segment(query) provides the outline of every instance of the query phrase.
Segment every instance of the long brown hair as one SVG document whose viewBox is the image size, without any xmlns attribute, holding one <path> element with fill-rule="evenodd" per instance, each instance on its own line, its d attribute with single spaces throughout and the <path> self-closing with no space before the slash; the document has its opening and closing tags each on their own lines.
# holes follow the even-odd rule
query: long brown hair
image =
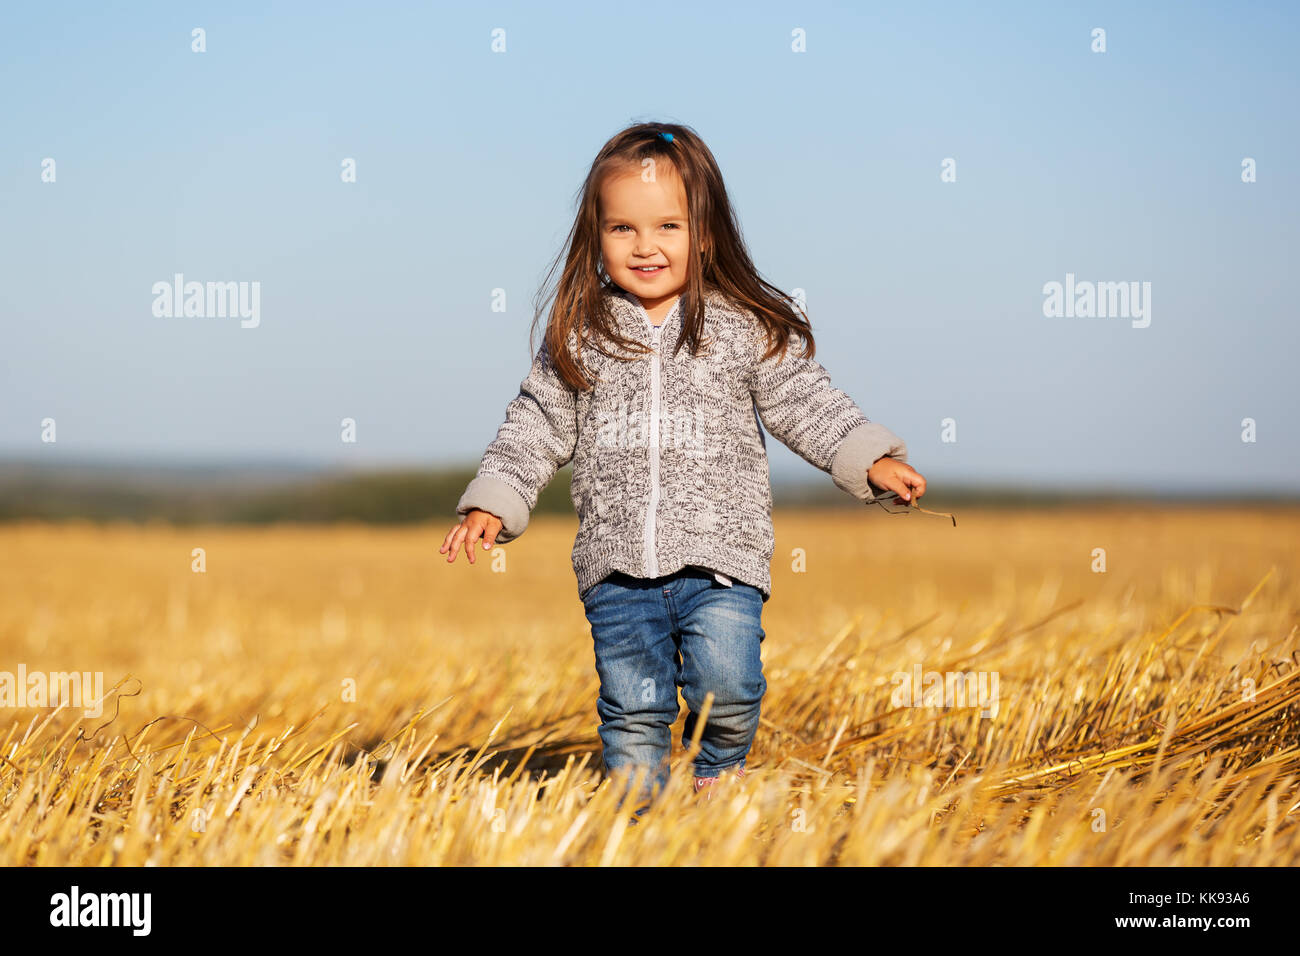
<svg viewBox="0 0 1300 956">
<path fill-rule="evenodd" d="M 543 342 L 558 373 L 565 383 L 579 392 L 590 387 L 580 355 L 571 355 L 567 344 L 575 331 L 578 343 L 624 361 L 636 358 L 607 350 L 604 343 L 643 354 L 650 349 L 619 334 L 604 300 L 604 293 L 620 291 L 601 262 L 600 189 L 607 175 L 641 167 L 647 157 L 658 166 L 669 163 L 684 184 L 689 220 L 689 276 L 681 295 L 682 331 L 674 347 L 674 355 L 685 343 L 698 355 L 703 324 L 706 291 L 717 291 L 756 313 L 769 342 L 764 358 L 787 351 L 792 333 L 802 337 L 805 357 L 812 358 L 816 349 L 810 325 L 793 299 L 763 279 L 753 265 L 715 158 L 699 136 L 687 126 L 663 123 L 638 123 L 623 129 L 604 144 L 595 159 L 577 196 L 578 212 L 565 244 L 552 264 L 536 301 L 529 348 L 547 301 L 554 298 Z M 562 260 L 565 266 L 553 294 L 545 291 Z M 661 133 L 672 134 L 669 142 Z"/>
</svg>

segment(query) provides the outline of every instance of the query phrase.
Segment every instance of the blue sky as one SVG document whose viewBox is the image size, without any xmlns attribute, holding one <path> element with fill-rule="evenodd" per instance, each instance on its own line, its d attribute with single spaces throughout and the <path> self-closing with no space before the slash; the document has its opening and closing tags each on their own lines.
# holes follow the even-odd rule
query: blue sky
<svg viewBox="0 0 1300 956">
<path fill-rule="evenodd" d="M 805 289 L 821 362 L 868 414 L 908 440 L 911 461 L 932 484 L 998 481 L 1029 485 L 1208 490 L 1296 489 L 1300 458 L 1296 395 L 1298 235 L 1297 6 L 1293 4 L 935 4 L 727 3 L 581 4 L 138 3 L 109 8 L 89 3 L 6 5 L 0 15 L 0 324 L 0 456 L 310 460 L 363 466 L 473 464 L 485 449 L 527 369 L 532 296 L 572 222 L 574 194 L 601 143 L 631 121 L 661 120 L 692 125 L 717 156 L 758 268 L 778 287 Z M 189 279 L 261 282 L 260 321 L 154 317 L 152 285 L 181 272 Z M 1082 280 L 1151 282 L 1151 320 L 1043 316 L 1043 285 L 1070 274 Z M 818 473 L 772 439 L 773 476 L 817 479 Z M 357 419 L 358 442 L 339 442 L 341 418 Z M 43 418 L 57 420 L 57 444 L 39 441 Z M 340 182 L 343 158 L 357 160 L 357 183 Z M 1243 157 L 1257 161 L 1257 183 L 1241 182 Z M 494 288 L 507 289 L 508 312 L 490 310 Z M 1091 52 L 1093 27 L 1106 29 L 1106 53 Z M 1257 442 L 1241 442 L 1241 420 L 1257 421 Z M 191 52 L 192 28 L 205 29 L 207 52 Z M 957 182 L 939 180 L 946 157 L 957 160 Z M 795 28 L 807 31 L 807 53 L 790 51 Z M 940 440 L 945 418 L 957 420 L 957 442 Z M 506 30 L 506 53 L 490 51 L 496 27 Z M 44 158 L 56 160 L 56 182 L 41 182 Z"/>
</svg>

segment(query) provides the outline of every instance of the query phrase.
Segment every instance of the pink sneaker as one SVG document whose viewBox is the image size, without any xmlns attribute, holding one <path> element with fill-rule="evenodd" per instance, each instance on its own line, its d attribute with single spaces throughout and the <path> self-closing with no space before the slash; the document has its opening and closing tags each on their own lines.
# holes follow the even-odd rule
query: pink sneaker
<svg viewBox="0 0 1300 956">
<path fill-rule="evenodd" d="M 702 799 L 711 800 L 712 796 L 712 787 L 720 777 L 702 777 L 696 776 L 694 784 L 694 791 L 697 795 L 703 791 L 708 790 Z M 738 766 L 738 768 L 734 776 L 738 779 L 745 777 L 745 769 L 743 764 Z"/>
</svg>

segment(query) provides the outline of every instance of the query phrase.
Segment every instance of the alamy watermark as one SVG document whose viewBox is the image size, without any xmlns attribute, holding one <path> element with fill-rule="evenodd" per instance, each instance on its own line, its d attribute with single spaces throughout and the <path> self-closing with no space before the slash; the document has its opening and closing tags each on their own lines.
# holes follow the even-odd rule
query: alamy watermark
<svg viewBox="0 0 1300 956">
<path fill-rule="evenodd" d="M 630 409 L 626 403 L 620 403 L 616 409 L 598 412 L 595 417 L 596 447 L 621 449 L 646 448 L 651 447 L 651 425 L 649 412 L 642 409 Z M 691 409 L 667 411 L 659 416 L 658 447 L 672 449 L 688 453 L 703 454 L 709 450 L 700 414 Z"/>
<path fill-rule="evenodd" d="M 130 927 L 134 936 L 148 936 L 151 931 L 151 893 L 147 892 L 83 892 L 78 885 L 72 885 L 67 893 L 56 893 L 50 897 L 50 925 L 54 927 Z"/>
<path fill-rule="evenodd" d="M 17 672 L 0 671 L 0 708 L 37 708 L 67 706 L 82 709 L 86 717 L 100 717 L 103 712 L 103 672 L 28 672 L 25 664 L 19 663 Z"/>
<path fill-rule="evenodd" d="M 256 328 L 260 323 L 260 281 L 186 282 L 182 273 L 175 273 L 171 282 L 163 281 L 155 282 L 152 287 L 154 298 L 152 312 L 155 317 L 215 318 L 240 317 L 242 328 Z"/>
<path fill-rule="evenodd" d="M 1116 318 L 1131 318 L 1133 328 L 1147 328 L 1151 320 L 1151 281 L 1106 281 L 1102 282 L 1076 281 L 1074 273 L 1066 273 L 1065 282 L 1049 281 L 1042 288 L 1044 297 L 1043 312 L 1045 317 Z"/>
<path fill-rule="evenodd" d="M 996 717 L 998 710 L 999 672 L 950 672 L 924 671 L 918 662 L 910 671 L 896 671 L 891 680 L 895 685 L 890 701 L 892 707 L 978 707 L 983 718 Z"/>
</svg>

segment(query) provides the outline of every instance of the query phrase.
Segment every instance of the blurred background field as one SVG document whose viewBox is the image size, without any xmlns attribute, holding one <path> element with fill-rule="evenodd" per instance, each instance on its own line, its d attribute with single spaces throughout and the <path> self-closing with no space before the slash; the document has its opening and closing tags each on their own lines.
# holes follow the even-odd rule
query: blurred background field
<svg viewBox="0 0 1300 956">
<path fill-rule="evenodd" d="M 116 692 L 99 718 L 51 708 L 0 709 L 0 864 L 882 864 L 1295 865 L 1300 859 L 1300 680 L 1296 673 L 1300 507 L 1094 503 L 1064 507 L 990 508 L 935 499 L 925 506 L 957 513 L 958 520 L 861 508 L 778 508 L 772 598 L 764 608 L 765 715 L 742 781 L 724 780 L 715 799 L 700 804 L 690 790 L 681 739 L 685 705 L 674 729 L 673 791 L 644 821 L 629 827 L 601 773 L 592 643 L 569 562 L 575 516 L 539 514 L 522 538 L 469 566 L 437 554 L 448 520 L 387 527 L 362 523 L 237 525 L 22 520 L 0 525 L 0 671 L 100 671 Z M 891 706 L 896 672 L 998 672 L 998 714 L 982 719 L 976 709 Z M 1096 548 L 1105 549 L 1105 573 L 1093 571 Z"/>
</svg>

